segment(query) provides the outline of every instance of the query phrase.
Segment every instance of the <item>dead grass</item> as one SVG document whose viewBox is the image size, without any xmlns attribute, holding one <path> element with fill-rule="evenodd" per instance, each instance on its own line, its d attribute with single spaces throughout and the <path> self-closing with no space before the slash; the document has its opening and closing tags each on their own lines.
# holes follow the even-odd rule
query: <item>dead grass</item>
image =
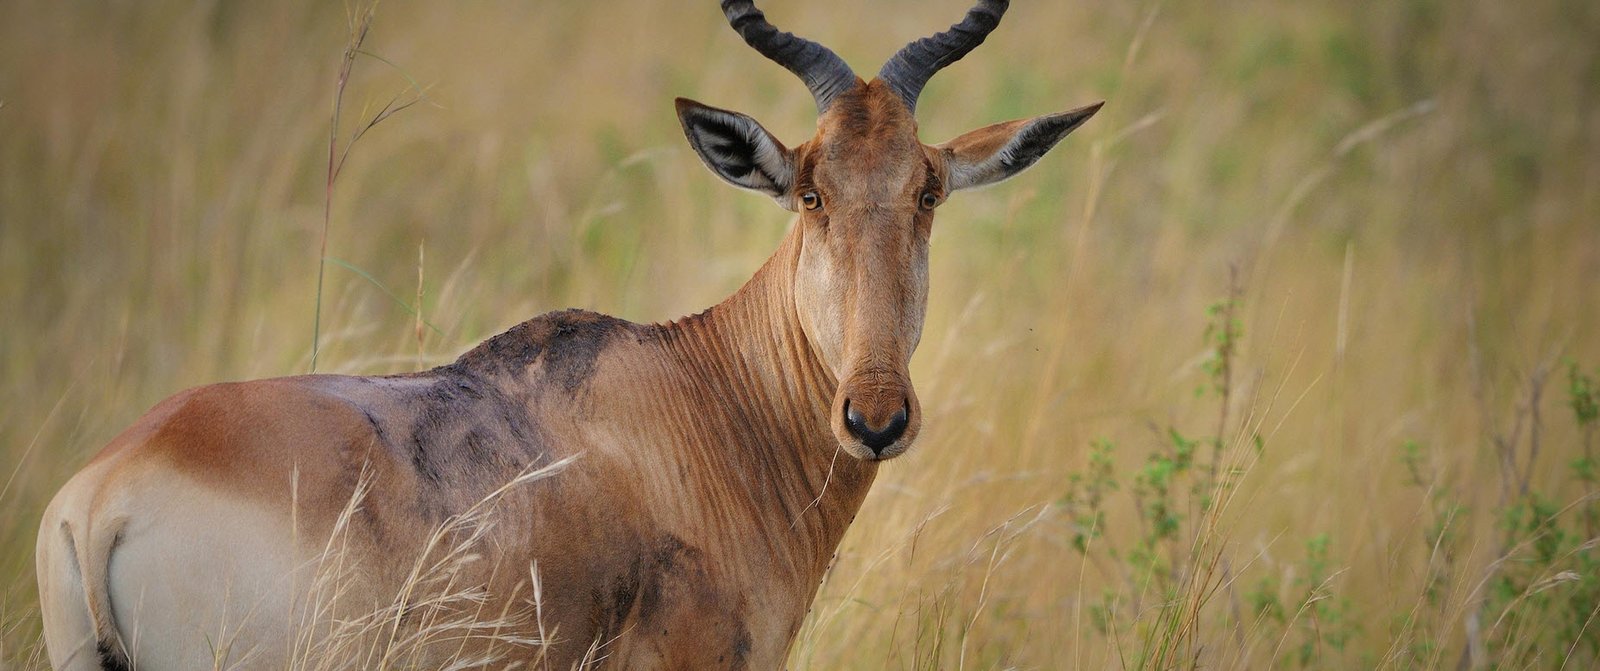
<svg viewBox="0 0 1600 671">
<path fill-rule="evenodd" d="M 1592 3 L 1409 0 L 1355 9 L 1343 3 L 1020 2 L 989 43 L 930 83 L 920 109 L 925 140 L 938 141 L 984 123 L 1109 99 L 1107 109 L 1036 168 L 1003 186 L 952 199 L 935 228 L 929 321 L 912 371 L 928 420 L 916 450 L 884 468 L 792 653 L 794 668 L 1042 668 L 1295 666 L 1295 643 L 1330 626 L 1316 606 L 1348 601 L 1349 644 L 1317 649 L 1311 667 L 1455 668 L 1464 649 L 1498 624 L 1475 617 L 1503 548 L 1492 510 L 1502 501 L 1503 448 L 1508 436 L 1531 486 L 1570 502 L 1585 493 L 1559 484 L 1581 441 L 1555 385 L 1543 395 L 1542 454 L 1528 458 L 1529 377 L 1563 357 L 1600 366 L 1600 188 L 1600 10 Z M 0 631 L 0 666 L 42 669 L 31 561 L 35 525 L 51 493 L 102 444 L 160 398 L 197 383 L 306 372 L 310 368 L 324 210 L 329 106 L 348 23 L 338 3 L 139 3 L 101 7 L 22 0 L 0 4 L 0 315 Z M 345 124 L 367 119 L 416 81 L 433 101 L 383 123 L 350 156 L 329 206 L 317 370 L 379 374 L 438 362 L 533 314 L 574 305 L 648 322 L 697 311 L 735 289 L 778 243 L 787 214 L 716 182 L 685 149 L 669 103 L 678 94 L 752 113 L 787 141 L 808 133 L 814 112 L 804 88 L 733 38 L 711 2 L 440 4 L 386 1 L 364 47 L 405 69 L 364 61 L 348 80 Z M 1196 572 L 1180 593 L 1189 608 L 1156 609 L 1146 594 L 1136 630 L 1101 636 L 1088 621 L 1103 591 L 1139 597 L 1110 567 L 1082 561 L 1058 502 L 1097 438 L 1117 443 L 1119 468 L 1134 468 L 1171 427 L 1227 437 L 1228 464 L 1246 470 L 1224 502 L 1196 520 Z M 769 2 L 762 5 L 781 26 L 825 41 L 865 72 L 906 41 L 955 21 L 963 2 Z M 1218 400 L 1203 396 L 1206 307 L 1227 294 L 1231 268 L 1238 268 L 1242 324 L 1226 431 L 1217 431 Z M 1278 627 L 1240 622 L 1231 602 L 1268 577 L 1287 602 L 1300 591 L 1307 540 L 1326 534 L 1328 571 Z M 1442 518 L 1460 535 L 1438 606 L 1421 597 L 1447 559 L 1427 531 Z M 1412 487 L 1399 450 L 1406 439 L 1424 445 L 1432 489 Z M 1103 542 L 1128 547 L 1138 518 L 1128 506 L 1111 509 Z M 1443 515 L 1429 492 L 1449 489 L 1472 514 Z M 1529 599 L 1570 588 L 1556 572 Z M 383 653 L 374 666 L 405 667 L 407 652 Z M 1548 651 L 1534 665 L 1556 669 L 1570 652 Z M 306 650 L 304 669 L 339 657 Z M 1532 632 L 1533 623 L 1506 620 L 1500 630 Z"/>
</svg>

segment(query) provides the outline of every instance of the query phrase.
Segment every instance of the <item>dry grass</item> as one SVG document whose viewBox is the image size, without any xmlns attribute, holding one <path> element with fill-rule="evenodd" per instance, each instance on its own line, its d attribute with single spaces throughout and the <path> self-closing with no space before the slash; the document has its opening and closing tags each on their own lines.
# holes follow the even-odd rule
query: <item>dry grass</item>
<svg viewBox="0 0 1600 671">
<path fill-rule="evenodd" d="M 952 199 L 935 228 L 929 323 L 912 371 L 928 420 L 917 449 L 885 467 L 793 651 L 794 668 L 1103 668 L 1109 666 L 1293 667 L 1300 642 L 1314 642 L 1312 666 L 1455 667 L 1463 649 L 1500 635 L 1508 644 L 1477 655 L 1537 651 L 1542 622 L 1479 616 L 1506 548 L 1493 512 L 1521 482 L 1565 504 L 1586 494 L 1563 475 L 1585 439 L 1568 417 L 1559 360 L 1600 366 L 1600 4 L 1562 1 L 1409 0 L 1355 9 L 1344 3 L 1025 2 L 983 48 L 932 81 L 920 107 L 925 140 L 941 140 L 983 123 L 1108 99 L 1107 109 L 1032 171 L 1005 185 Z M 54 490 L 117 431 L 162 397 L 197 383 L 305 372 L 311 365 L 330 109 L 347 19 L 339 3 L 78 3 L 19 0 L 0 4 L 0 314 L 0 667 L 41 669 L 31 560 L 37 518 Z M 787 141 L 806 135 L 814 112 L 803 86 L 747 49 L 720 22 L 714 3 L 424 3 L 390 0 L 364 47 L 405 70 L 360 57 L 345 93 L 345 134 L 416 81 L 431 100 L 373 129 L 345 164 L 328 216 L 318 371 L 383 373 L 444 361 L 515 321 L 570 305 L 649 322 L 700 310 L 735 289 L 778 243 L 787 218 L 762 197 L 735 193 L 705 172 L 683 144 L 669 101 L 678 94 L 752 113 Z M 1185 511 L 1196 562 L 1169 601 L 1072 549 L 1073 525 L 1059 502 L 1100 437 L 1119 445 L 1114 467 L 1125 473 L 1166 440 L 1166 428 L 1225 439 L 1225 464 L 1245 471 L 1208 512 Z M 763 2 L 783 27 L 824 40 L 866 72 L 902 43 L 956 20 L 964 2 Z M 1238 268 L 1242 325 L 1227 402 L 1207 392 L 1206 306 L 1227 295 L 1231 268 Z M 1102 635 L 1089 620 L 1105 591 L 1142 603 L 1130 629 Z M 1288 605 L 1283 624 L 1239 617 L 1237 603 L 1265 579 Z M 1122 491 L 1108 507 L 1102 547 L 1130 547 L 1140 518 Z M 1326 568 L 1308 588 L 1305 545 L 1325 536 Z M 1594 662 L 1580 653 L 1547 649 L 1530 664 L 1553 668 Z M 1566 593 L 1576 582 L 1554 571 L 1523 602 Z M 1343 604 L 1348 643 L 1327 646 L 1330 604 Z M 1420 444 L 1421 488 L 1400 455 L 1405 440 Z M 1529 381 L 1543 376 L 1545 393 L 1530 404 Z M 1429 535 L 1442 520 L 1454 542 Z M 1438 505 L 1444 491 L 1465 511 Z"/>
<path fill-rule="evenodd" d="M 325 546 L 305 567 L 309 586 L 305 603 L 298 607 L 291 637 L 290 668 L 306 671 L 353 668 L 437 668 L 460 669 L 507 668 L 520 664 L 539 669 L 548 643 L 560 640 L 558 631 L 544 627 L 541 577 L 536 566 L 508 567 L 482 552 L 483 540 L 496 527 L 495 505 L 511 492 L 534 481 L 559 475 L 575 458 L 570 458 L 526 470 L 459 514 L 443 521 L 418 550 L 400 590 L 391 601 L 372 608 L 351 597 L 363 569 L 349 563 L 349 521 L 364 504 L 369 480 L 361 478 Z M 506 602 L 524 605 L 518 608 L 489 609 L 490 596 L 473 576 L 500 575 L 507 570 L 526 574 Z M 252 668 L 249 650 L 230 655 L 226 645 L 219 645 L 216 668 Z M 518 633 L 531 630 L 539 633 L 532 638 Z"/>
</svg>

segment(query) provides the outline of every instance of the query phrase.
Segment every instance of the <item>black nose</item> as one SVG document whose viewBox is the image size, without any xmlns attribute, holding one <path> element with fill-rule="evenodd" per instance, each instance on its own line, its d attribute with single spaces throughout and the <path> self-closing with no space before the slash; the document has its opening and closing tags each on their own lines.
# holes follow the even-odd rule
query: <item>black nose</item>
<svg viewBox="0 0 1600 671">
<path fill-rule="evenodd" d="M 908 425 L 908 407 L 904 406 L 893 415 L 886 426 L 876 429 L 870 426 L 863 415 L 851 406 L 848 398 L 845 402 L 845 422 L 847 429 L 876 455 L 903 435 Z"/>
</svg>

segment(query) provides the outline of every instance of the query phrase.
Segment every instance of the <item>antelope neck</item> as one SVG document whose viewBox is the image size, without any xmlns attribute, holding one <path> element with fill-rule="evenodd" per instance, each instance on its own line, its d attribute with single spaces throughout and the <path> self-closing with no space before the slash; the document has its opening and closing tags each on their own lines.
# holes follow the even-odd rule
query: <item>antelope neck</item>
<svg viewBox="0 0 1600 671">
<path fill-rule="evenodd" d="M 773 514 L 763 517 L 775 524 L 772 533 L 803 533 L 811 538 L 811 559 L 824 567 L 860 505 L 876 473 L 876 464 L 863 462 L 842 451 L 828 424 L 838 380 L 822 361 L 800 325 L 794 294 L 794 277 L 800 249 L 800 229 L 797 223 L 771 258 L 732 296 L 706 311 L 663 326 L 664 341 L 689 378 L 687 383 L 702 390 L 713 409 L 744 430 L 735 432 L 740 444 L 710 447 L 741 452 L 718 460 L 734 471 L 728 475 L 771 488 L 764 504 Z"/>
</svg>

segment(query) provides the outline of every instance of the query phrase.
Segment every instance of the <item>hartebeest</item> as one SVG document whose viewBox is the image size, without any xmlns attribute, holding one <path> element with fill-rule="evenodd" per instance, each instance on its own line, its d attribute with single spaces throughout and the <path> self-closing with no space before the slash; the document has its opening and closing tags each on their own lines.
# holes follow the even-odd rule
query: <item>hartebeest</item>
<svg viewBox="0 0 1600 671">
<path fill-rule="evenodd" d="M 906 452 L 923 419 L 907 368 L 920 337 L 928 291 L 929 237 L 935 209 L 954 191 L 996 182 L 1029 167 L 1100 106 L 992 125 L 935 146 L 919 142 L 913 111 L 927 79 L 977 46 L 997 26 L 1008 2 L 983 0 L 948 31 L 910 43 L 865 82 L 828 48 L 774 28 L 750 1 L 722 0 L 725 17 L 749 45 L 803 79 L 820 110 L 815 137 L 789 149 L 748 116 L 679 98 L 676 110 L 694 152 L 724 181 L 768 195 L 799 217 L 777 251 L 736 294 L 702 313 L 664 324 L 642 325 L 579 310 L 550 313 L 512 327 L 442 367 L 414 374 L 374 377 L 315 375 L 205 386 L 167 398 L 116 438 L 62 488 L 43 517 L 37 555 L 46 640 L 57 669 L 196 669 L 238 663 L 251 668 L 282 668 L 321 626 L 308 617 L 340 618 L 396 599 L 437 529 L 530 467 L 581 455 L 557 475 L 521 485 L 493 501 L 493 523 L 472 537 L 449 582 L 480 585 L 484 618 L 528 610 L 533 566 L 541 584 L 538 618 L 501 623 L 500 640 L 550 639 L 540 654 L 552 669 L 590 659 L 625 668 L 780 668 L 844 532 L 856 515 L 880 462 Z M 335 535 L 344 577 L 334 606 L 311 608 L 306 567 L 324 558 Z M 439 641 L 411 663 L 430 666 L 474 658 L 469 637 Z M 407 610 L 395 614 L 391 638 L 423 625 Z"/>
</svg>

